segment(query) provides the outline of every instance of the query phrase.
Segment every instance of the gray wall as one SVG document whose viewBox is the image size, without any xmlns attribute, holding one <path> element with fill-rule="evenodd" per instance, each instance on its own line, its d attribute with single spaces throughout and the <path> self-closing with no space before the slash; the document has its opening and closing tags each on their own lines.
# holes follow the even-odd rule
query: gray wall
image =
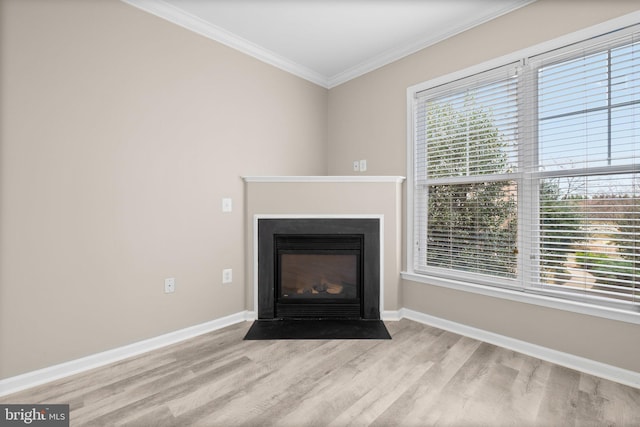
<svg viewBox="0 0 640 427">
<path fill-rule="evenodd" d="M 430 47 L 330 90 L 329 95 L 329 135 L 328 146 L 329 174 L 351 175 L 351 160 L 368 159 L 368 175 L 406 175 L 406 90 L 410 86 L 490 60 L 614 18 L 640 9 L 638 1 L 614 0 L 604 2 L 539 0 L 534 3 Z M 640 325 L 626 323 L 467 293 L 404 280 L 401 287 L 402 306 L 438 317 L 624 368 L 640 372 Z"/>
<path fill-rule="evenodd" d="M 244 207 L 242 174 L 317 175 L 326 174 L 327 90 L 116 0 L 1 0 L 0 5 L 1 56 L 0 331 L 0 379 L 146 339 L 244 310 Z M 221 269 L 233 268 L 234 284 L 221 285 Z M 163 293 L 164 277 L 176 277 L 176 293 Z M 234 212 L 222 214 L 221 197 L 233 198 Z"/>
</svg>

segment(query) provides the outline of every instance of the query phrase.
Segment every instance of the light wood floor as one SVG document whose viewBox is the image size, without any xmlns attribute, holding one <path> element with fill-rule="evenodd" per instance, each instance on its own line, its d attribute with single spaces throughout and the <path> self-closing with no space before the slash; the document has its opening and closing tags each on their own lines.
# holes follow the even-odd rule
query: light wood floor
<svg viewBox="0 0 640 427">
<path fill-rule="evenodd" d="M 348 426 L 432 426 L 640 426 L 640 390 L 584 374 L 511 351 L 407 320 L 386 323 L 393 340 L 273 341 L 242 341 L 250 323 L 237 324 L 166 348 L 0 399 L 1 403 L 70 403 L 72 426 Z"/>
</svg>

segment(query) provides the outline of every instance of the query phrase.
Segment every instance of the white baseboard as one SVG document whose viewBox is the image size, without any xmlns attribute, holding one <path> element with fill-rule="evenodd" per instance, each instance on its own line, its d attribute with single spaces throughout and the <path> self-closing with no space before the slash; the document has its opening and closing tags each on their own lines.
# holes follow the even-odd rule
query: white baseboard
<svg viewBox="0 0 640 427">
<path fill-rule="evenodd" d="M 105 365 L 189 339 L 233 324 L 256 319 L 256 313 L 252 311 L 245 311 L 149 339 L 82 358 L 5 379 L 0 380 L 0 396 L 8 395 L 22 390 Z M 403 308 L 396 311 L 382 311 L 381 319 L 387 321 L 395 321 L 405 318 L 489 343 L 573 369 L 640 389 L 640 373 L 628 370 L 533 344 L 408 309 Z"/>
<path fill-rule="evenodd" d="M 217 319 L 128 345 L 49 367 L 5 379 L 0 380 L 0 397 L 85 371 L 112 363 L 153 350 L 189 339 L 230 325 L 248 320 L 248 312 L 244 311 Z"/>
<path fill-rule="evenodd" d="M 603 363 L 533 344 L 502 335 L 490 332 L 426 314 L 408 309 L 402 308 L 400 312 L 401 317 L 405 318 L 482 341 L 535 357 L 549 362 L 633 387 L 640 388 L 640 373 L 624 369 Z"/>
<path fill-rule="evenodd" d="M 381 313 L 381 320 L 388 321 L 398 321 L 402 319 L 401 311 L 397 310 L 393 311 L 390 310 L 386 310 Z"/>
</svg>

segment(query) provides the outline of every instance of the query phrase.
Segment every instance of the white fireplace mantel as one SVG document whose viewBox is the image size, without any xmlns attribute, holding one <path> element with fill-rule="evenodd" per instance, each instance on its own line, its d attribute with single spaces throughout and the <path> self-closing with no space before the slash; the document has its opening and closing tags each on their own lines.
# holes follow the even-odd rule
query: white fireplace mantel
<svg viewBox="0 0 640 427">
<path fill-rule="evenodd" d="M 383 319 L 391 317 L 399 308 L 399 291 L 401 264 L 402 200 L 404 176 L 393 176 L 352 175 L 354 176 L 244 176 L 246 201 L 245 206 L 247 262 L 245 266 L 246 288 L 246 308 L 254 313 L 257 308 L 257 281 L 255 269 L 257 258 L 256 218 L 379 218 L 381 227 L 381 248 L 380 313 Z"/>
<path fill-rule="evenodd" d="M 333 183 L 337 182 L 350 183 L 366 182 L 371 183 L 402 183 L 406 178 L 402 176 L 380 176 L 358 175 L 352 176 L 245 176 L 241 178 L 246 182 L 265 183 L 283 183 L 292 182 L 296 183 L 307 182 L 320 182 Z"/>
</svg>

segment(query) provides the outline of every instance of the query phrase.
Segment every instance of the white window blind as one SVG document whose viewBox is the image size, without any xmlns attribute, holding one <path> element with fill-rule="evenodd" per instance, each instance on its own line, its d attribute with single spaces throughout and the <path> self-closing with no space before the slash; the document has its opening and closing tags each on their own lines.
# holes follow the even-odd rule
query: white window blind
<svg viewBox="0 0 640 427">
<path fill-rule="evenodd" d="M 518 185 L 512 176 L 517 170 L 517 66 L 510 65 L 417 94 L 415 191 L 420 212 L 417 217 L 416 268 L 421 271 L 437 268 L 509 278 L 515 277 L 517 265 L 517 208 L 515 200 Z"/>
<path fill-rule="evenodd" d="M 532 59 L 531 65 L 537 81 L 538 153 L 537 170 L 540 206 L 537 241 L 539 245 L 539 276 L 536 284 L 547 291 L 582 295 L 595 300 L 601 299 L 617 302 L 640 303 L 640 174 L 640 44 L 636 30 L 627 30 L 625 34 L 616 34 L 579 44 Z"/>
<path fill-rule="evenodd" d="M 413 93 L 413 272 L 480 284 L 492 285 L 635 310 L 640 309 L 640 148 L 640 31 L 635 26 L 443 84 Z"/>
</svg>

